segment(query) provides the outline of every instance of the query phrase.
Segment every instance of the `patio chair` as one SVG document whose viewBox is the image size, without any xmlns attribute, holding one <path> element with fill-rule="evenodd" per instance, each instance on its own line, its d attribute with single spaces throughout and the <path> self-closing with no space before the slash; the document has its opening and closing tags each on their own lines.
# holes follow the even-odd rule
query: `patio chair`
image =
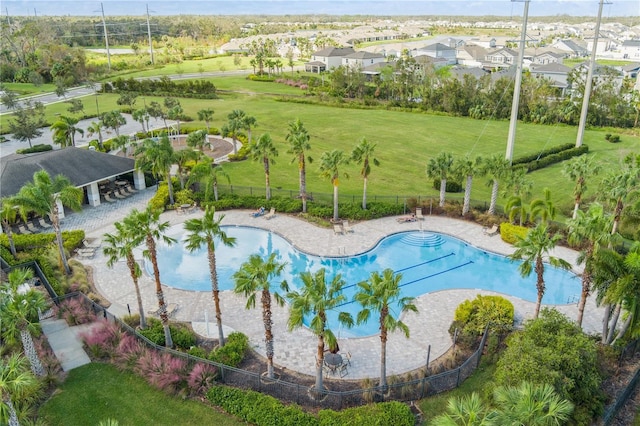
<svg viewBox="0 0 640 426">
<path fill-rule="evenodd" d="M 422 213 L 422 208 L 416 208 L 415 217 L 418 220 L 423 220 L 424 218 L 423 214 Z"/>
<path fill-rule="evenodd" d="M 104 198 L 107 202 L 112 203 L 118 202 L 117 201 L 117 200 L 111 197 L 111 191 L 109 191 L 104 193 Z"/>
<path fill-rule="evenodd" d="M 76 253 L 79 257 L 84 258 L 92 258 L 94 257 L 96 252 L 95 248 L 81 248 L 76 250 Z"/>
<path fill-rule="evenodd" d="M 276 209 L 272 207 L 269 212 L 263 217 L 268 220 L 272 219 L 276 215 L 275 210 Z"/>
<path fill-rule="evenodd" d="M 29 231 L 33 233 L 38 233 L 40 230 L 35 226 L 34 222 L 30 221 L 28 221 L 27 223 L 26 221 L 26 226 Z"/>
<path fill-rule="evenodd" d="M 260 207 L 259 209 L 254 212 L 251 213 L 252 217 L 256 217 L 263 216 L 266 212 L 264 207 Z"/>
<path fill-rule="evenodd" d="M 350 359 L 351 361 L 352 356 L 349 350 L 345 355 L 344 360 L 344 364 L 350 366 L 351 366 Z"/>
<path fill-rule="evenodd" d="M 415 222 L 417 220 L 415 214 L 413 214 L 409 216 L 403 216 L 396 219 L 398 222 L 399 223 Z"/>
<path fill-rule="evenodd" d="M 38 218 L 38 221 L 41 227 L 46 229 L 47 228 L 51 228 L 52 226 L 51 224 L 46 221 L 46 219 L 42 218 Z"/>
<path fill-rule="evenodd" d="M 342 226 L 344 233 L 354 232 L 353 227 L 349 225 L 349 222 L 345 220 L 344 222 L 343 220 Z"/>
<path fill-rule="evenodd" d="M 335 234 L 344 234 L 344 230 L 340 225 L 336 224 L 333 225 L 334 233 Z"/>
<path fill-rule="evenodd" d="M 340 378 L 343 378 L 348 375 L 348 370 L 347 365 L 348 364 L 344 363 L 339 367 L 339 372 Z"/>
<path fill-rule="evenodd" d="M 483 233 L 486 235 L 491 236 L 496 235 L 499 229 L 499 226 L 494 224 L 491 228 L 484 227 L 483 229 Z"/>
</svg>

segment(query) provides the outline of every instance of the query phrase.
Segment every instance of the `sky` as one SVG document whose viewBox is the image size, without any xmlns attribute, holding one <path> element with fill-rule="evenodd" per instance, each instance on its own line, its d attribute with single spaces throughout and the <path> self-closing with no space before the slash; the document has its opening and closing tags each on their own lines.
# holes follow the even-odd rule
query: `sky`
<svg viewBox="0 0 640 426">
<path fill-rule="evenodd" d="M 138 1 L 102 0 L 105 16 L 142 15 L 146 14 L 147 3 L 151 15 L 257 15 L 261 14 L 270 15 L 320 14 L 341 15 L 380 15 L 477 16 L 488 15 L 507 16 L 522 16 L 524 8 L 524 0 L 487 0 L 477 1 L 471 0 L 423 1 L 413 0 L 361 0 L 339 1 L 299 0 L 245 0 L 223 1 L 187 0 L 158 0 Z M 67 16 L 96 16 L 100 14 L 101 2 L 95 1 L 61 0 L 54 1 L 4 0 L 0 4 L 1 16 Z M 529 17 L 564 15 L 597 17 L 599 0 L 529 0 Z M 640 22 L 640 0 L 604 0 L 603 18 L 622 16 L 638 16 Z"/>
</svg>

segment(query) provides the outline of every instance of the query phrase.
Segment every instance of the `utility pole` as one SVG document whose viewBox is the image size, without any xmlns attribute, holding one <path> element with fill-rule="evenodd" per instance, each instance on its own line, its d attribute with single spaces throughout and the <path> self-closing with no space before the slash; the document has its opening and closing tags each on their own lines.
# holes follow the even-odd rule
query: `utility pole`
<svg viewBox="0 0 640 426">
<path fill-rule="evenodd" d="M 579 147 L 582 146 L 590 98 L 592 87 L 593 73 L 595 66 L 601 19 L 604 1 L 605 0 L 600 0 L 598 13 L 595 30 L 591 55 L 586 79 L 582 105 L 575 147 Z"/>
<path fill-rule="evenodd" d="M 151 34 L 149 17 L 149 13 L 148 4 L 146 6 L 147 26 L 148 38 L 149 46 L 151 61 L 152 65 L 155 65 L 154 58 L 154 57 Z"/>
<path fill-rule="evenodd" d="M 106 25 L 104 12 L 103 3 L 101 3 L 101 7 L 102 19 L 104 34 L 106 49 L 107 53 L 108 65 L 109 72 L 111 69 L 111 65 L 110 54 L 108 38 L 107 27 Z"/>
<path fill-rule="evenodd" d="M 522 30 L 519 47 L 518 61 L 516 65 L 516 71 L 510 121 L 506 153 L 506 159 L 511 163 L 513 156 L 519 105 L 519 101 L 521 86 L 524 51 L 526 42 L 526 33 L 528 17 L 529 0 L 524 0 L 524 8 Z"/>
</svg>

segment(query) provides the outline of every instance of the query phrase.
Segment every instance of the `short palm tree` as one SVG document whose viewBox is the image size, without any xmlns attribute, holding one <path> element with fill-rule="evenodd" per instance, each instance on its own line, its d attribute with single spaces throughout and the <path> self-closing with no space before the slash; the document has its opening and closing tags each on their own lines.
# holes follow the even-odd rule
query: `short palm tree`
<svg viewBox="0 0 640 426">
<path fill-rule="evenodd" d="M 459 398 L 453 397 L 448 400 L 447 405 L 446 413 L 438 416 L 433 419 L 430 424 L 432 426 L 486 426 L 493 425 L 492 419 L 493 413 L 489 406 L 481 400 L 480 396 L 475 392 Z"/>
<path fill-rule="evenodd" d="M 571 402 L 560 397 L 551 384 L 535 384 L 528 382 L 523 382 L 516 386 L 497 387 L 494 391 L 494 401 L 498 408 L 492 418 L 493 424 L 502 425 L 520 425 L 553 426 L 565 424 L 569 421 L 574 408 Z"/>
<path fill-rule="evenodd" d="M 587 189 L 587 179 L 597 175 L 601 167 L 594 162 L 594 157 L 586 155 L 581 155 L 566 162 L 562 170 L 563 175 L 575 182 L 573 194 L 574 196 L 574 206 L 572 218 L 575 219 L 581 203 L 583 196 Z"/>
<path fill-rule="evenodd" d="M 201 161 L 192 168 L 189 179 L 187 182 L 187 187 L 193 183 L 198 182 L 204 186 L 204 201 L 210 201 L 212 192 L 215 201 L 218 201 L 218 181 L 220 177 L 226 178 L 227 182 L 231 182 L 229 176 L 221 165 L 213 164 L 209 157 L 204 157 L 204 161 Z"/>
<path fill-rule="evenodd" d="M 232 137 L 233 147 L 233 154 L 236 155 L 237 153 L 237 143 L 238 133 L 245 127 L 244 122 L 246 115 L 244 111 L 236 109 L 231 112 L 228 116 L 228 123 L 224 125 L 222 130 L 223 134 L 228 135 Z"/>
<path fill-rule="evenodd" d="M 557 244 L 561 240 L 562 236 L 558 234 L 550 235 L 545 224 L 538 224 L 535 228 L 531 229 L 524 238 L 517 236 L 517 240 L 514 244 L 516 248 L 515 252 L 509 256 L 512 260 L 523 260 L 518 269 L 523 277 L 528 277 L 534 269 L 537 277 L 536 285 L 537 289 L 537 300 L 535 308 L 534 318 L 538 318 L 543 296 L 545 291 L 544 270 L 544 263 L 545 261 L 555 267 L 566 269 L 570 269 L 571 265 L 563 259 L 557 258 L 549 255 L 549 253 Z"/>
<path fill-rule="evenodd" d="M 188 148 L 179 150 L 174 153 L 174 160 L 177 167 L 177 172 L 180 183 L 181 190 L 185 188 L 185 183 L 187 179 L 188 171 L 188 164 L 192 161 L 197 161 L 200 156 L 200 152 L 195 150 L 191 148 Z"/>
<path fill-rule="evenodd" d="M 249 145 L 249 154 L 254 161 L 261 161 L 263 165 L 265 175 L 266 197 L 267 201 L 271 199 L 270 181 L 270 165 L 275 163 L 275 159 L 278 155 L 278 151 L 269 133 L 264 133 L 258 138 L 256 142 Z"/>
<path fill-rule="evenodd" d="M 5 294 L 1 299 L 0 320 L 4 339 L 10 344 L 21 341 L 24 353 L 29 361 L 32 371 L 35 375 L 41 377 L 46 374 L 33 342 L 32 333 L 38 331 L 39 312 L 45 311 L 48 307 L 42 293 L 31 288 L 25 292 L 19 291 L 19 287 L 33 277 L 33 271 L 29 269 L 22 269 L 18 268 L 11 271 L 8 275 L 8 281 L 0 286 L 0 292 Z"/>
<path fill-rule="evenodd" d="M 353 150 L 351 154 L 351 159 L 361 165 L 360 175 L 363 177 L 363 193 L 362 208 L 366 210 L 367 206 L 367 188 L 368 178 L 371 172 L 371 164 L 379 167 L 380 163 L 373 155 L 377 144 L 368 142 L 366 138 L 363 136 L 358 145 Z"/>
<path fill-rule="evenodd" d="M 113 110 L 102 114 L 101 118 L 104 128 L 111 129 L 115 132 L 116 136 L 120 136 L 120 127 L 126 124 L 126 119 L 119 110 Z"/>
<path fill-rule="evenodd" d="M 299 180 L 300 196 L 303 205 L 302 212 L 306 214 L 307 208 L 306 177 L 306 162 L 312 163 L 313 159 L 306 153 L 312 148 L 309 142 L 310 138 L 310 135 L 299 118 L 294 121 L 289 123 L 289 130 L 286 136 L 286 141 L 291 145 L 287 153 L 293 154 L 292 163 L 297 161 L 299 172 Z"/>
<path fill-rule="evenodd" d="M 446 188 L 447 180 L 452 171 L 453 162 L 454 162 L 453 156 L 450 153 L 442 152 L 437 156 L 429 160 L 426 173 L 429 178 L 440 180 L 440 193 L 439 206 L 444 208 L 446 193 Z"/>
<path fill-rule="evenodd" d="M 485 159 L 483 166 L 483 174 L 489 177 L 488 185 L 492 187 L 491 194 L 490 205 L 488 211 L 489 214 L 494 215 L 495 213 L 499 191 L 499 186 L 500 182 L 506 175 L 511 168 L 510 161 L 501 156 L 496 154 Z"/>
<path fill-rule="evenodd" d="M 393 270 L 387 268 L 381 274 L 376 271 L 370 274 L 369 280 L 358 283 L 358 291 L 354 296 L 354 300 L 364 308 L 358 313 L 357 320 L 358 324 L 366 323 L 370 318 L 372 312 L 379 314 L 381 350 L 380 379 L 380 385 L 381 391 L 385 392 L 387 388 L 386 371 L 386 345 L 388 338 L 388 333 L 400 330 L 404 333 L 405 337 L 409 338 L 409 328 L 398 318 L 403 314 L 410 311 L 417 312 L 417 308 L 413 303 L 414 297 L 401 297 L 400 282 L 402 278 L 402 274 L 394 274 Z"/>
<path fill-rule="evenodd" d="M 186 143 L 190 148 L 197 149 L 203 151 L 205 147 L 209 145 L 207 141 L 207 132 L 204 130 L 200 130 L 193 132 L 189 133 L 186 139 Z"/>
<path fill-rule="evenodd" d="M 29 369 L 28 360 L 19 353 L 15 353 L 6 357 L 0 357 L 0 423 L 12 426 L 19 426 L 19 417 L 15 407 L 30 399 L 41 387 L 40 382 Z"/>
<path fill-rule="evenodd" d="M 84 136 L 84 130 L 76 126 L 79 121 L 77 118 L 64 116 L 60 116 L 58 120 L 53 123 L 50 128 L 53 133 L 53 141 L 63 147 L 75 147 L 75 134 L 79 133 Z"/>
<path fill-rule="evenodd" d="M 164 178 L 168 183 L 170 205 L 174 205 L 174 199 L 173 188 L 170 171 L 175 161 L 175 152 L 168 136 L 164 136 L 158 141 L 151 139 L 145 139 L 142 143 L 136 150 L 134 154 L 136 157 L 135 164 L 135 168 L 144 171 L 152 173 L 157 179 Z"/>
<path fill-rule="evenodd" d="M 133 249 L 143 243 L 143 236 L 137 233 L 133 233 L 120 222 L 113 223 L 117 231 L 114 234 L 106 233 L 103 238 L 104 245 L 103 250 L 104 255 L 107 256 L 107 266 L 111 267 L 121 259 L 125 259 L 134 285 L 137 301 L 140 320 L 140 329 L 146 329 L 146 322 L 138 280 L 142 274 L 142 270 L 136 261 L 133 254 Z"/>
<path fill-rule="evenodd" d="M 274 347 L 274 342 L 272 330 L 272 312 L 271 307 L 272 295 L 278 305 L 283 307 L 285 300 L 281 294 L 277 291 L 272 292 L 272 286 L 271 281 L 280 276 L 286 264 L 278 262 L 276 253 L 271 253 L 265 261 L 260 255 L 256 254 L 251 255 L 248 261 L 244 262 L 239 269 L 234 275 L 235 285 L 234 292 L 244 295 L 247 299 L 246 308 L 248 309 L 255 308 L 256 300 L 256 295 L 260 292 L 262 307 L 262 314 L 265 332 L 265 336 L 267 363 L 267 375 L 270 379 L 274 377 L 273 365 Z M 289 292 L 288 282 L 282 280 L 279 286 L 280 290 L 284 292 Z"/>
<path fill-rule="evenodd" d="M 104 148 L 103 143 L 103 138 L 102 133 L 103 123 L 100 121 L 93 121 L 87 128 L 87 132 L 89 137 L 93 137 L 91 136 L 96 135 L 98 136 L 98 141 L 99 147 L 101 150 Z"/>
<path fill-rule="evenodd" d="M 201 110 L 200 109 L 197 113 L 198 117 L 198 120 L 203 121 L 205 122 L 207 130 L 207 135 L 210 134 L 210 123 L 212 119 L 214 114 L 214 110 L 211 108 L 205 108 Z"/>
<path fill-rule="evenodd" d="M 27 182 L 13 198 L 13 203 L 18 206 L 23 212 L 31 211 L 43 217 L 47 215 L 51 221 L 56 237 L 61 262 L 67 275 L 71 273 L 63 243 L 62 233 L 60 228 L 59 203 L 64 207 L 68 207 L 75 211 L 80 210 L 82 201 L 83 194 L 82 189 L 75 187 L 67 178 L 62 175 L 57 175 L 52 180 L 50 176 L 45 170 L 41 170 L 34 173 L 32 182 Z"/>
<path fill-rule="evenodd" d="M 162 241 L 169 246 L 177 241 L 165 234 L 169 227 L 169 222 L 160 222 L 160 212 L 149 206 L 144 211 L 140 211 L 133 209 L 123 220 L 124 225 L 123 229 L 126 234 L 131 236 L 134 240 L 140 238 L 144 240 L 146 245 L 146 249 L 142 254 L 151 261 L 153 270 L 156 289 L 156 294 L 158 301 L 158 310 L 164 331 L 166 347 L 173 347 L 173 342 L 169 325 L 169 319 L 166 308 L 166 304 L 160 278 L 160 273 L 157 260 L 157 241 Z"/>
<path fill-rule="evenodd" d="M 252 128 L 256 127 L 257 125 L 257 119 L 253 116 L 251 116 L 245 115 L 242 120 L 242 128 L 247 130 L 247 143 L 251 144 L 252 140 Z"/>
<path fill-rule="evenodd" d="M 454 162 L 454 166 L 453 167 L 456 175 L 465 180 L 464 199 L 462 213 L 463 216 L 469 212 L 470 208 L 470 204 L 472 185 L 474 175 L 482 174 L 483 170 L 483 162 L 482 157 L 478 156 L 474 158 L 467 154 L 466 156 Z"/>
<path fill-rule="evenodd" d="M 340 176 L 339 169 L 340 166 L 348 164 L 348 158 L 343 151 L 335 149 L 331 151 L 325 152 L 321 155 L 319 169 L 322 177 L 330 179 L 333 187 L 333 221 L 339 221 L 338 197 L 339 177 Z M 348 176 L 345 172 L 343 175 L 348 178 Z"/>
<path fill-rule="evenodd" d="M 294 291 L 287 294 L 287 298 L 290 303 L 290 313 L 288 323 L 289 330 L 303 327 L 305 317 L 309 317 L 309 329 L 317 337 L 316 360 L 316 375 L 315 390 L 319 392 L 323 391 L 323 369 L 325 342 L 330 347 L 335 347 L 337 343 L 336 337 L 327 321 L 327 312 L 334 310 L 347 301 L 342 291 L 346 283 L 340 274 L 335 275 L 331 281 L 327 283 L 326 271 L 324 267 L 314 273 L 307 271 L 301 273 L 302 288 L 298 291 Z M 354 322 L 351 314 L 344 312 L 338 312 L 338 323 L 352 328 Z"/>
<path fill-rule="evenodd" d="M 192 252 L 199 249 L 204 245 L 207 249 L 209 268 L 215 312 L 218 330 L 220 347 L 224 346 L 225 342 L 222 325 L 218 280 L 216 268 L 215 243 L 217 239 L 223 244 L 228 247 L 234 246 L 236 241 L 234 237 L 229 237 L 221 226 L 224 215 L 219 215 L 218 219 L 215 218 L 215 209 L 209 205 L 205 210 L 204 216 L 200 219 L 193 219 L 187 220 L 184 224 L 184 229 L 187 231 L 185 248 Z"/>
<path fill-rule="evenodd" d="M 6 197 L 0 200 L 0 218 L 2 225 L 2 229 L 7 237 L 9 244 L 10 252 L 15 259 L 17 255 L 13 236 L 12 225 L 16 222 L 18 215 L 18 206 L 15 206 L 11 198 L 10 197 Z"/>
<path fill-rule="evenodd" d="M 530 217 L 532 221 L 539 217 L 542 223 L 548 223 L 549 220 L 554 220 L 556 216 L 556 209 L 554 204 L 551 198 L 551 192 L 549 188 L 544 188 L 544 198 L 537 198 L 531 201 L 529 208 L 530 213 Z"/>
<path fill-rule="evenodd" d="M 609 203 L 613 206 L 613 212 L 614 219 L 611 231 L 612 235 L 616 233 L 622 218 L 622 214 L 624 209 L 630 200 L 638 201 L 640 198 L 640 168 L 631 162 L 627 162 L 623 166 L 621 170 L 617 170 L 610 173 L 602 180 L 601 184 L 600 199 Z"/>
</svg>

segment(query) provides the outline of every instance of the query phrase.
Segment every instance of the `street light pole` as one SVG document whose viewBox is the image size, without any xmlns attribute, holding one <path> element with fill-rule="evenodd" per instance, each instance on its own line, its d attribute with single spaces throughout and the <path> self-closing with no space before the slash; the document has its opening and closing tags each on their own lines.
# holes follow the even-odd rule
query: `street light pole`
<svg viewBox="0 0 640 426">
<path fill-rule="evenodd" d="M 155 65 L 153 49 L 152 42 L 150 26 L 148 3 L 146 6 L 146 12 L 147 21 L 146 19 L 147 26 L 148 38 L 150 54 L 151 62 L 152 65 Z"/>
<path fill-rule="evenodd" d="M 102 20 L 104 33 L 106 49 L 107 52 L 108 66 L 109 71 L 111 71 L 111 65 L 110 54 L 108 38 L 108 34 L 105 19 L 103 4 L 101 2 L 101 6 Z"/>
</svg>

